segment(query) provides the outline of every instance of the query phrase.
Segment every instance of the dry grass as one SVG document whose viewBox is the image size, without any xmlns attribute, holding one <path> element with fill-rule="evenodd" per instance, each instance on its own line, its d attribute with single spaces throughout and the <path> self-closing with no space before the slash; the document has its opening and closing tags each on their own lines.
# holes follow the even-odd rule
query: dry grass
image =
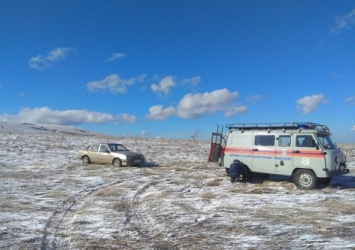
<svg viewBox="0 0 355 250">
<path fill-rule="evenodd" d="M 120 195 L 123 191 L 121 187 L 112 186 L 108 186 L 108 187 L 103 188 L 99 190 L 99 191 L 95 193 L 95 196 L 98 196 L 103 198 L 106 197 L 116 197 Z"/>
<path fill-rule="evenodd" d="M 1 200 L 0 207 L 2 211 L 7 211 L 16 212 L 21 211 L 27 208 L 29 204 L 28 202 L 22 202 L 18 200 L 17 199 L 15 196 L 8 196 L 6 197 L 5 197 Z"/>
<path fill-rule="evenodd" d="M 51 192 L 49 192 L 45 194 L 45 197 L 48 198 L 53 199 L 53 198 L 61 200 L 61 199 L 69 197 L 68 196 L 68 194 L 62 190 L 54 190 Z"/>
<path fill-rule="evenodd" d="M 207 182 L 207 183 L 206 185 L 210 187 L 220 186 L 220 185 L 223 180 L 223 179 L 218 178 L 216 179 L 215 179 L 211 181 Z"/>
<path fill-rule="evenodd" d="M 120 201 L 115 201 L 113 204 L 113 209 L 119 211 L 127 211 L 131 209 L 131 203 L 127 201 L 123 200 L 118 200 Z"/>
<path fill-rule="evenodd" d="M 196 211 L 196 208 L 195 208 L 188 203 L 180 203 L 179 201 L 178 206 L 180 207 L 185 211 L 192 214 L 196 213 L 197 209 Z"/>
<path fill-rule="evenodd" d="M 201 197 L 205 199 L 210 200 L 217 198 L 217 196 L 215 192 L 211 191 L 206 191 L 208 192 L 203 192 L 201 195 Z"/>
<path fill-rule="evenodd" d="M 32 174 L 31 172 L 27 171 L 16 171 L 14 172 L 10 173 L 12 174 L 8 174 L 10 178 L 11 177 L 17 179 L 24 179 L 29 178 Z"/>
</svg>

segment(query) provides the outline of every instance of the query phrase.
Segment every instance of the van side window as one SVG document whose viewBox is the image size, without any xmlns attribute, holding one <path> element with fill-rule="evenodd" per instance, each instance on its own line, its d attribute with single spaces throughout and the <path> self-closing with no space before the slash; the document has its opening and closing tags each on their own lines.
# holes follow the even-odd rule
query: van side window
<svg viewBox="0 0 355 250">
<path fill-rule="evenodd" d="M 278 145 L 280 147 L 289 147 L 291 144 L 291 136 L 287 135 L 281 135 L 283 136 L 279 136 Z"/>
<path fill-rule="evenodd" d="M 310 135 L 298 135 L 296 138 L 296 146 L 299 147 L 315 147 L 316 145 L 314 140 L 312 136 Z"/>
<path fill-rule="evenodd" d="M 274 146 L 275 144 L 275 135 L 255 135 L 255 145 L 260 146 Z"/>
</svg>

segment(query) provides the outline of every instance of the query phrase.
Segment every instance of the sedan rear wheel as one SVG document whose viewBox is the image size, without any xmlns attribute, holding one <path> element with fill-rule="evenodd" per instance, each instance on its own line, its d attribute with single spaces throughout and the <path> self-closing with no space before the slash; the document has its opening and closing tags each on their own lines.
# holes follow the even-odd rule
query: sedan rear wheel
<svg viewBox="0 0 355 250">
<path fill-rule="evenodd" d="M 84 156 L 83 158 L 82 156 L 82 161 L 83 165 L 87 165 L 91 163 L 89 157 L 88 156 Z"/>
<path fill-rule="evenodd" d="M 113 166 L 116 167 L 122 167 L 122 161 L 119 159 L 117 158 L 113 160 Z"/>
</svg>

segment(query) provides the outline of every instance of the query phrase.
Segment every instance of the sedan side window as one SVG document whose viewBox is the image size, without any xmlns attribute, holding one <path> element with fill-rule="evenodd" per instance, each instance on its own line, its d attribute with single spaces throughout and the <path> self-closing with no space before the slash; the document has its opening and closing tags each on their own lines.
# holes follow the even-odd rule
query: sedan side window
<svg viewBox="0 0 355 250">
<path fill-rule="evenodd" d="M 100 145 L 93 145 L 91 149 L 91 151 L 96 152 L 98 152 L 99 146 Z"/>
<path fill-rule="evenodd" d="M 108 150 L 107 146 L 105 145 L 101 145 L 100 148 L 100 152 L 107 152 Z"/>
</svg>

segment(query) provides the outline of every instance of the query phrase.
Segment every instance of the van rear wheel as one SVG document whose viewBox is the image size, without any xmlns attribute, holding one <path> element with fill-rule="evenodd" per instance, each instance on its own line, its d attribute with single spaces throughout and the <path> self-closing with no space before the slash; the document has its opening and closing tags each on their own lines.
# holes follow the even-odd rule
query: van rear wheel
<svg viewBox="0 0 355 250">
<path fill-rule="evenodd" d="M 294 175 L 293 179 L 296 186 L 301 189 L 312 189 L 316 187 L 318 179 L 314 173 L 313 171 L 305 169 L 300 169 L 302 170 L 298 170 Z"/>
</svg>

